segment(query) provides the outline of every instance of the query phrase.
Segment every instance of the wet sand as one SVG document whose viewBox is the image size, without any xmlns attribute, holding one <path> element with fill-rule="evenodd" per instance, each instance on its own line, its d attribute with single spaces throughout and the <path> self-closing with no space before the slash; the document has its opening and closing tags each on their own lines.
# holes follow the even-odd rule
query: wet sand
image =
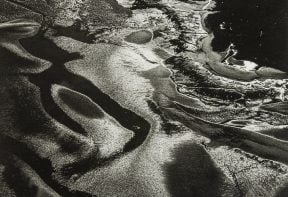
<svg viewBox="0 0 288 197">
<path fill-rule="evenodd" d="M 185 26 L 178 8 L 183 11 L 186 20 L 194 17 L 197 28 L 200 21 L 196 18 L 204 5 L 176 1 L 175 7 L 169 7 L 166 1 L 153 2 L 150 6 L 148 0 L 145 11 L 148 16 L 161 13 L 168 18 L 180 35 L 176 34 L 176 41 L 167 36 L 171 46 L 159 45 L 163 39 L 165 31 L 157 38 L 151 33 L 159 26 L 152 17 L 148 27 L 144 17 L 143 23 L 139 23 L 137 28 L 131 25 L 128 29 L 116 29 L 104 43 L 95 43 L 86 37 L 86 31 L 79 34 L 68 34 L 70 25 L 61 36 L 52 33 L 56 28 L 27 39 L 21 40 L 19 44 L 33 57 L 49 62 L 50 67 L 40 73 L 29 72 L 7 76 L 0 81 L 3 86 L 3 101 L 1 106 L 3 134 L 0 141 L 9 155 L 15 154 L 16 158 L 6 163 L 1 161 L 10 189 L 19 193 L 31 192 L 31 184 L 39 194 L 57 196 L 136 196 L 179 196 L 183 195 L 210 196 L 234 196 L 263 194 L 272 195 L 285 178 L 288 146 L 283 135 L 286 126 L 257 131 L 236 127 L 243 123 L 244 127 L 250 121 L 234 121 L 235 127 L 219 121 L 222 117 L 209 121 L 202 117 L 222 115 L 229 119 L 223 110 L 233 107 L 240 94 L 235 94 L 235 99 L 227 96 L 226 106 L 216 105 L 209 99 L 214 96 L 185 94 L 178 78 L 174 60 L 185 64 L 186 70 L 191 64 L 197 76 L 202 76 L 206 84 L 212 83 L 214 87 L 204 86 L 198 87 L 200 93 L 216 88 L 228 82 L 210 72 L 202 72 L 203 65 L 199 63 L 194 65 L 186 62 L 191 57 L 199 57 L 191 60 L 196 62 L 204 54 L 190 55 L 199 51 L 187 51 L 184 44 Z M 252 80 L 254 76 L 227 67 L 221 68 L 218 72 L 239 80 Z M 218 53 L 214 53 L 211 49 L 208 36 L 204 41 L 203 48 L 211 62 L 216 65 L 220 58 Z M 21 181 L 7 176 L 14 172 L 29 183 L 18 186 Z M 245 83 L 236 82 L 231 79 L 234 88 L 239 87 L 245 90 Z M 137 18 L 138 9 L 143 9 L 136 6 L 130 21 Z M 181 9 L 194 10 L 196 16 L 192 17 Z M 98 17 L 89 14 L 86 20 L 91 21 Z M 179 56 L 179 51 L 187 57 L 185 61 Z M 245 97 L 246 100 L 257 100 L 252 96 Z M 161 10 L 153 13 L 149 8 Z M 260 182 L 263 178 L 268 186 Z M 113 44 L 113 39 L 117 41 L 117 45 Z M 218 91 L 219 95 L 227 93 Z M 282 113 L 277 107 L 271 106 Z"/>
<path fill-rule="evenodd" d="M 125 37 L 125 41 L 137 44 L 145 44 L 152 40 L 153 36 L 153 35 L 150 31 L 146 30 L 140 30 L 142 31 L 133 32 Z"/>
</svg>

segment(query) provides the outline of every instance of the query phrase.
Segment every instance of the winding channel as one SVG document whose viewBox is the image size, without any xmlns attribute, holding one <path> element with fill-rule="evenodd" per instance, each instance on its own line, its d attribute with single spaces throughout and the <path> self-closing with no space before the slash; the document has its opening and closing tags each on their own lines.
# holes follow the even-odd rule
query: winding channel
<svg viewBox="0 0 288 197">
<path fill-rule="evenodd" d="M 74 74 L 66 70 L 64 64 L 69 61 L 81 58 L 81 55 L 77 53 L 69 53 L 59 48 L 50 40 L 39 35 L 32 38 L 22 40 L 21 43 L 28 52 L 35 56 L 52 62 L 52 66 L 45 71 L 39 74 L 29 74 L 29 80 L 40 88 L 43 106 L 48 113 L 59 122 L 62 123 L 75 132 L 85 135 L 85 131 L 77 122 L 73 120 L 60 109 L 55 103 L 51 95 L 51 84 L 58 84 L 64 86 L 87 96 L 96 103 L 107 113 L 113 117 L 124 127 L 134 132 L 133 138 L 127 143 L 125 145 L 122 153 L 130 152 L 139 146 L 145 141 L 150 129 L 150 124 L 143 118 L 131 111 L 124 108 L 97 87 L 91 82 L 83 77 Z"/>
</svg>

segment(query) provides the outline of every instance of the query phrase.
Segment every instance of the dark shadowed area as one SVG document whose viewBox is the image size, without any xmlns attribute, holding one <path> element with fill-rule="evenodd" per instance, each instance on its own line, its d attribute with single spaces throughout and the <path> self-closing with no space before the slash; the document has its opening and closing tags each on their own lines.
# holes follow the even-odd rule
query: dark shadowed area
<svg viewBox="0 0 288 197">
<path fill-rule="evenodd" d="M 173 155 L 174 160 L 170 163 L 168 163 L 164 166 L 168 188 L 171 193 L 173 197 L 189 197 L 193 196 L 198 197 L 220 197 L 223 193 L 222 189 L 225 184 L 224 180 L 224 176 L 222 172 L 215 165 L 213 161 L 209 155 L 200 144 L 184 144 L 174 150 Z"/>
<path fill-rule="evenodd" d="M 243 59 L 253 61 L 262 66 L 269 66 L 287 72 L 288 70 L 288 41 L 287 37 L 288 29 L 288 4 L 286 0 L 279 0 L 275 1 L 267 0 L 216 0 L 217 4 L 215 9 L 216 13 L 209 15 L 206 21 L 208 26 L 213 32 L 215 36 L 212 42 L 213 49 L 217 51 L 224 51 L 228 46 L 231 43 L 235 44 L 238 53 L 235 57 L 238 59 Z"/>
</svg>

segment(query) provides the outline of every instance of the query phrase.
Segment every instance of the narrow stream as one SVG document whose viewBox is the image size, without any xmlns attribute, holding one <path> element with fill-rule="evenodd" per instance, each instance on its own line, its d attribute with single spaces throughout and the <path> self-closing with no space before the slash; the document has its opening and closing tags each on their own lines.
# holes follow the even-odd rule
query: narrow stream
<svg viewBox="0 0 288 197">
<path fill-rule="evenodd" d="M 32 38 L 21 40 L 21 43 L 26 50 L 35 56 L 49 61 L 53 63 L 51 67 L 45 71 L 39 74 L 28 74 L 28 77 L 31 82 L 40 88 L 42 104 L 44 109 L 49 115 L 60 123 L 65 125 L 73 131 L 85 136 L 87 136 L 87 132 L 83 129 L 81 125 L 71 118 L 63 111 L 60 109 L 54 101 L 51 95 L 51 84 L 58 84 L 64 86 L 87 96 L 100 106 L 104 111 L 113 117 L 124 127 L 134 132 L 134 136 L 125 144 L 121 152 L 106 159 L 97 159 L 96 155 L 90 155 L 86 158 L 80 160 L 63 167 L 61 171 L 62 175 L 69 177 L 75 173 L 79 174 L 84 173 L 91 169 L 105 165 L 122 154 L 132 151 L 141 145 L 145 140 L 150 130 L 150 124 L 144 119 L 130 110 L 124 108 L 97 87 L 91 82 L 83 77 L 72 73 L 66 70 L 64 64 L 69 61 L 82 58 L 79 53 L 70 53 L 58 47 L 50 40 L 40 35 L 39 35 Z"/>
</svg>

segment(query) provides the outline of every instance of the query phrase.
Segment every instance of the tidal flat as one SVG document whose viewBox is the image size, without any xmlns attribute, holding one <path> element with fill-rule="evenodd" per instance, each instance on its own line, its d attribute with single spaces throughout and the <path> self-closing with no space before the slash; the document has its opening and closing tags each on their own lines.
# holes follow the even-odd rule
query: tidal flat
<svg viewBox="0 0 288 197">
<path fill-rule="evenodd" d="M 1 66 L 0 125 L 2 129 L 0 135 L 0 196 L 63 196 L 67 197 L 102 196 L 180 197 L 184 196 L 207 197 L 281 197 L 287 196 L 288 156 L 288 85 L 286 47 L 284 43 L 287 25 L 287 8 L 282 0 L 272 5 L 266 1 L 261 2 L 209 0 L 53 0 L 41 1 L 2 0 L 0 6 L 0 62 Z M 267 17 L 267 21 L 257 20 L 255 18 Z M 272 37 L 283 38 L 279 40 Z"/>
</svg>

